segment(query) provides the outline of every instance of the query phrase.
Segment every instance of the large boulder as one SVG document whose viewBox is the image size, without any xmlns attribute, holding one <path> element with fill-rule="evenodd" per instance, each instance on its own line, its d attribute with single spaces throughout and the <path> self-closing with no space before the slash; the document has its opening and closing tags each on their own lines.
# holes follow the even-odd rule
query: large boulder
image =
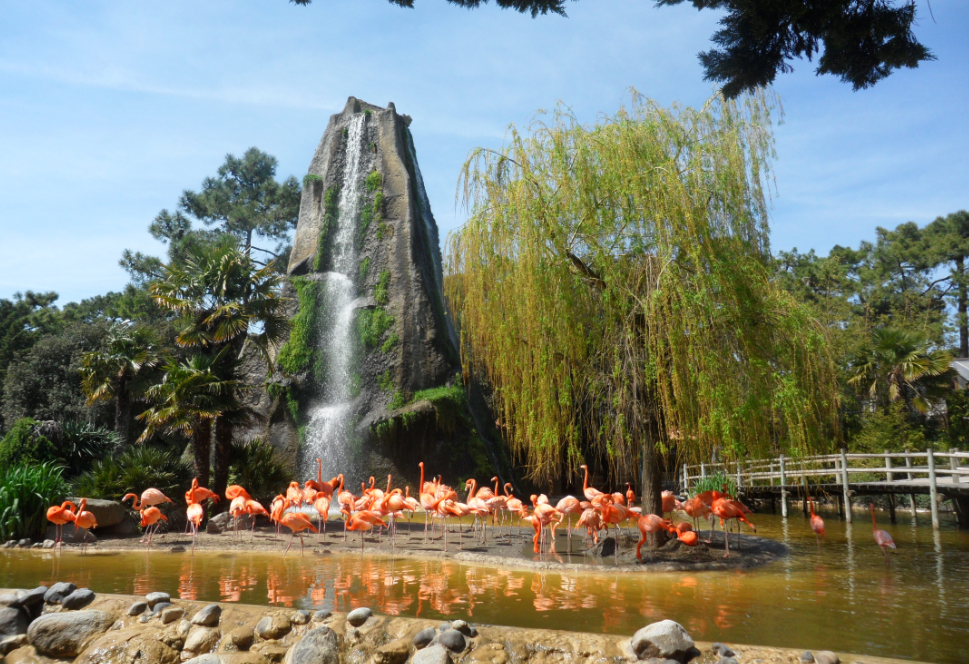
<svg viewBox="0 0 969 664">
<path fill-rule="evenodd" d="M 95 517 L 99 529 L 114 526 L 121 523 L 125 518 L 128 513 L 128 508 L 120 502 L 110 500 L 98 499 L 87 499 L 86 504 L 86 510 L 92 513 Z M 78 503 L 80 499 L 76 498 L 71 498 L 73 502 Z"/>
<path fill-rule="evenodd" d="M 289 650 L 283 664 L 340 664 L 340 637 L 328 627 L 321 626 L 307 632 L 301 640 Z"/>
<path fill-rule="evenodd" d="M 256 625 L 255 632 L 261 639 L 272 640 L 281 638 L 290 632 L 292 628 L 291 622 L 288 616 L 277 614 L 264 616 Z"/>
<path fill-rule="evenodd" d="M 27 633 L 31 645 L 42 655 L 53 657 L 75 657 L 83 650 L 86 643 L 109 628 L 114 621 L 110 614 L 99 610 L 85 610 L 73 612 L 45 614 L 31 623 Z"/>
<path fill-rule="evenodd" d="M 180 661 L 179 652 L 158 637 L 159 633 L 136 629 L 119 631 L 111 630 L 93 640 L 75 661 L 75 664 L 176 664 Z"/>
<path fill-rule="evenodd" d="M 13 636 L 27 633 L 29 622 L 28 614 L 22 609 L 18 607 L 8 607 L 6 608 L 0 608 L 0 640 Z"/>
<path fill-rule="evenodd" d="M 434 644 L 418 651 L 411 660 L 411 664 L 451 664 L 450 654 L 447 648 L 439 644 Z"/>
<path fill-rule="evenodd" d="M 53 604 L 60 604 L 63 599 L 75 591 L 77 588 L 75 584 L 68 582 L 58 582 L 49 587 L 44 596 L 44 600 L 48 603 Z"/>
<path fill-rule="evenodd" d="M 682 625 L 671 620 L 663 620 L 649 625 L 636 632 L 631 641 L 631 648 L 639 659 L 669 659 L 684 663 L 700 653 L 696 650 L 693 640 Z"/>
</svg>

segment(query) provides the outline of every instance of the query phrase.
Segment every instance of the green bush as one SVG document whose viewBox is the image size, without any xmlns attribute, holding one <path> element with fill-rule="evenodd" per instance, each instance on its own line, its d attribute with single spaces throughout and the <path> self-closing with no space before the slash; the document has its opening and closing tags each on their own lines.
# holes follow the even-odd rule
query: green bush
<svg viewBox="0 0 969 664">
<path fill-rule="evenodd" d="M 692 497 L 710 490 L 723 491 L 723 486 L 727 484 L 727 493 L 732 496 L 737 496 L 737 488 L 735 480 L 725 473 L 720 471 L 695 482 L 689 492 Z"/>
<path fill-rule="evenodd" d="M 388 288 L 391 275 L 389 270 L 383 270 L 379 275 L 377 283 L 374 288 L 374 297 L 377 303 L 381 305 L 386 304 L 389 298 L 388 293 Z"/>
<path fill-rule="evenodd" d="M 280 349 L 277 359 L 277 364 L 287 374 L 294 375 L 306 370 L 312 364 L 314 352 L 313 346 L 318 306 L 318 282 L 302 277 L 294 277 L 290 280 L 297 292 L 299 304 L 299 310 L 293 319 L 289 339 Z"/>
<path fill-rule="evenodd" d="M 275 452 L 272 446 L 258 438 L 246 443 L 234 444 L 230 454 L 230 483 L 242 486 L 257 500 L 262 502 L 268 508 L 269 501 L 278 493 L 282 491 L 289 482 L 289 475 L 275 457 Z"/>
<path fill-rule="evenodd" d="M 303 179 L 303 186 L 307 187 L 316 182 L 322 182 L 322 178 L 318 175 L 314 174 L 306 174 Z"/>
<path fill-rule="evenodd" d="M 53 462 L 58 460 L 57 450 L 51 441 L 36 431 L 39 422 L 31 418 L 22 418 L 16 421 L 0 442 L 0 468 L 9 468 L 16 465 Z"/>
<path fill-rule="evenodd" d="M 122 446 L 122 441 L 119 435 L 114 431 L 107 429 L 95 427 L 87 423 L 68 422 L 63 425 L 61 439 L 57 447 L 57 455 L 66 468 L 66 477 L 74 477 L 90 469 L 94 462 L 116 454 Z"/>
<path fill-rule="evenodd" d="M 182 462 L 180 451 L 176 449 L 167 450 L 147 445 L 137 445 L 116 456 L 96 461 L 91 470 L 80 475 L 74 484 L 74 495 L 92 498 L 118 500 L 126 493 L 140 493 L 150 487 L 157 488 L 174 500 L 178 500 L 191 483 L 191 470 Z"/>
<path fill-rule="evenodd" d="M 63 501 L 68 492 L 68 486 L 62 475 L 61 468 L 51 463 L 9 465 L 0 473 L 0 540 L 21 539 L 26 537 L 41 539 L 46 529 L 46 508 Z"/>
<path fill-rule="evenodd" d="M 394 323 L 394 318 L 381 308 L 370 310 L 364 309 L 359 312 L 357 322 L 358 329 L 361 344 L 367 348 L 374 348 L 379 345 L 384 334 Z"/>
</svg>

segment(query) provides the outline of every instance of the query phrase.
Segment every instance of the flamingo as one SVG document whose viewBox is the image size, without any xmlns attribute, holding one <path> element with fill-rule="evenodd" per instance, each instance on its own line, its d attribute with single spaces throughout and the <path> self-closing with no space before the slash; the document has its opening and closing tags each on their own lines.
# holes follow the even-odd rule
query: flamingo
<svg viewBox="0 0 969 664">
<path fill-rule="evenodd" d="M 77 506 L 70 501 L 65 501 L 59 506 L 56 505 L 49 507 L 46 513 L 47 520 L 55 524 L 55 543 L 63 543 L 63 526 L 67 523 L 72 523 L 75 519 L 75 513 L 71 510 L 76 510 Z"/>
<path fill-rule="evenodd" d="M 602 529 L 601 517 L 598 511 L 590 507 L 583 510 L 578 522 L 578 526 L 585 526 L 587 530 L 587 534 L 593 538 L 594 543 L 598 543 L 598 531 Z"/>
<path fill-rule="evenodd" d="M 420 507 L 419 501 L 409 495 L 409 485 L 405 489 L 405 494 L 404 501 L 407 507 L 405 508 L 411 511 L 412 513 L 417 511 Z"/>
<path fill-rule="evenodd" d="M 641 537 L 637 545 L 636 555 L 638 560 L 642 560 L 641 553 L 642 544 L 647 541 L 647 533 L 654 533 L 663 530 L 676 534 L 676 529 L 666 520 L 659 516 L 652 514 L 646 514 L 638 519 L 637 524 Z"/>
<path fill-rule="evenodd" d="M 823 519 L 815 513 L 813 501 L 809 497 L 808 500 L 810 511 L 810 525 L 816 536 L 817 545 L 820 551 L 820 542 L 819 537 L 825 537 L 825 528 Z"/>
<path fill-rule="evenodd" d="M 196 538 L 204 513 L 202 506 L 198 503 L 194 502 L 189 502 L 186 510 L 187 522 L 191 525 L 192 543 L 192 552 L 194 553 Z"/>
<path fill-rule="evenodd" d="M 670 518 L 672 521 L 674 509 L 683 509 L 683 505 L 675 496 L 672 491 L 665 490 L 661 492 L 662 505 L 662 509 L 664 516 L 668 513 L 670 514 Z"/>
<path fill-rule="evenodd" d="M 75 539 L 77 530 L 86 530 L 97 527 L 97 522 L 94 514 L 86 510 L 87 503 L 85 498 L 81 498 L 78 505 L 74 520 L 75 528 Z M 82 553 L 85 548 L 85 541 L 82 537 Z"/>
<path fill-rule="evenodd" d="M 367 515 L 372 513 L 366 511 L 362 511 L 354 514 L 348 519 L 347 530 L 357 531 L 361 531 L 361 551 L 363 551 L 365 543 L 364 540 L 364 532 L 372 529 L 375 524 Z M 386 523 L 377 517 L 376 520 L 382 525 L 386 527 Z"/>
<path fill-rule="evenodd" d="M 627 486 L 626 497 L 627 505 L 631 508 L 633 505 L 636 497 L 635 493 L 631 487 L 631 483 L 627 482 L 626 485 Z"/>
<path fill-rule="evenodd" d="M 570 550 L 571 552 L 571 515 L 577 514 L 581 515 L 583 510 L 577 497 L 571 496 L 566 496 L 556 503 L 555 509 L 564 515 L 567 520 L 567 533 Z"/>
<path fill-rule="evenodd" d="M 251 537 L 254 537 L 254 533 L 256 524 L 256 516 L 261 515 L 271 519 L 269 512 L 259 502 L 252 499 L 245 500 L 244 512 L 252 518 Z"/>
<path fill-rule="evenodd" d="M 587 466 L 584 464 L 579 467 L 585 472 L 583 488 L 583 493 L 587 500 L 592 501 L 597 496 L 603 494 L 600 491 L 588 485 L 588 478 L 589 474 Z"/>
<path fill-rule="evenodd" d="M 678 540 L 687 546 L 692 547 L 697 547 L 699 540 L 697 533 L 693 531 L 692 527 L 689 523 L 685 521 L 675 525 Z"/>
<path fill-rule="evenodd" d="M 345 516 L 344 525 L 344 541 L 346 541 L 347 533 L 347 520 L 352 512 L 353 507 L 356 497 L 350 492 L 344 490 L 344 480 L 342 474 L 340 476 L 340 484 L 337 492 L 338 502 L 341 507 L 341 512 L 343 512 Z"/>
<path fill-rule="evenodd" d="M 234 521 L 234 529 L 238 537 L 238 519 L 246 513 L 246 504 L 248 493 L 240 494 L 233 498 L 229 508 L 229 512 Z"/>
<path fill-rule="evenodd" d="M 197 503 L 201 504 L 204 500 L 208 499 L 216 503 L 220 502 L 220 497 L 215 493 L 204 487 L 200 487 L 197 478 L 193 478 L 192 484 L 190 490 L 185 493 L 186 503 Z"/>
<path fill-rule="evenodd" d="M 303 494 L 298 482 L 294 481 L 289 484 L 289 486 L 286 491 L 286 497 L 295 507 L 299 508 L 303 501 Z"/>
<path fill-rule="evenodd" d="M 325 541 L 325 529 L 331 503 L 331 498 L 323 493 L 322 491 L 318 491 L 313 506 L 318 515 L 318 526 L 323 534 L 322 536 Z"/>
<path fill-rule="evenodd" d="M 155 506 L 149 506 L 140 510 L 141 518 L 140 525 L 148 531 L 147 548 L 149 551 L 153 534 L 152 526 L 157 530 L 160 520 L 167 521 L 167 517 Z"/>
<path fill-rule="evenodd" d="M 887 548 L 896 549 L 896 546 L 890 534 L 883 530 L 878 529 L 877 526 L 873 502 L 870 506 L 873 528 L 873 535 L 875 542 L 880 546 L 885 558 L 887 564 L 889 561 L 887 554 Z"/>
<path fill-rule="evenodd" d="M 148 506 L 156 506 L 166 502 L 171 503 L 174 502 L 158 489 L 152 488 L 148 488 L 142 492 L 139 504 L 139 496 L 133 493 L 124 494 L 122 502 L 126 501 L 129 497 L 133 499 L 132 509 L 139 511 Z"/>
<path fill-rule="evenodd" d="M 238 485 L 230 485 L 226 487 L 225 496 L 230 501 L 235 499 L 241 496 L 245 499 L 251 499 L 251 497 L 245 489 Z"/>
<path fill-rule="evenodd" d="M 724 557 L 729 557 L 729 535 L 723 522 L 732 519 L 736 519 L 745 523 L 749 526 L 756 532 L 756 527 L 747 520 L 738 502 L 727 498 L 718 498 L 712 503 L 711 512 L 720 519 L 725 533 L 725 553 Z M 739 536 L 739 523 L 738 525 L 738 538 Z"/>
<path fill-rule="evenodd" d="M 296 534 L 300 534 L 300 555 L 303 556 L 303 540 L 302 531 L 308 529 L 318 533 L 317 529 L 312 523 L 307 515 L 302 512 L 290 512 L 282 515 L 280 520 L 280 524 L 290 529 L 292 533 L 290 542 L 283 554 L 285 556 L 292 544 Z"/>
</svg>

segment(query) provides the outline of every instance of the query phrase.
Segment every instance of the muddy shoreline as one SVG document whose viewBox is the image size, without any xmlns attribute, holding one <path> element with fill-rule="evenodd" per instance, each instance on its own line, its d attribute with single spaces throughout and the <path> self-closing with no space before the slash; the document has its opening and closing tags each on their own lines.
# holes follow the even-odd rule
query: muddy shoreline
<svg viewBox="0 0 969 664">
<path fill-rule="evenodd" d="M 636 573 L 685 571 L 689 572 L 749 569 L 769 564 L 789 554 L 789 548 L 781 542 L 751 535 L 730 534 L 730 556 L 725 558 L 723 532 L 713 532 L 709 542 L 690 548 L 673 539 L 652 553 L 644 543 L 641 562 L 635 558 L 639 532 L 626 527 L 620 537 L 618 556 L 614 553 L 613 536 L 602 537 L 598 547 L 575 532 L 570 542 L 566 534 L 559 532 L 553 552 L 542 555 L 532 553 L 532 528 L 507 527 L 490 530 L 484 540 L 465 527 L 465 533 L 449 532 L 446 552 L 440 525 L 425 538 L 423 522 L 399 522 L 395 543 L 385 534 L 366 533 L 361 544 L 361 533 L 348 532 L 345 540 L 341 522 L 330 521 L 326 535 L 304 534 L 302 555 L 351 554 L 449 560 L 508 569 L 584 572 L 618 571 Z M 198 534 L 193 547 L 199 552 L 251 551 L 282 553 L 290 543 L 288 531 L 277 536 L 272 528 L 261 526 L 252 531 L 245 530 Z M 126 551 L 147 549 L 139 536 L 107 537 L 87 546 L 88 551 Z M 194 542 L 188 534 L 167 532 L 152 538 L 152 551 L 191 551 Z M 300 539 L 297 535 L 289 549 L 288 556 L 300 556 Z M 66 550 L 78 549 L 80 545 L 67 543 Z M 701 540 L 706 540 L 710 534 L 704 530 Z"/>
</svg>

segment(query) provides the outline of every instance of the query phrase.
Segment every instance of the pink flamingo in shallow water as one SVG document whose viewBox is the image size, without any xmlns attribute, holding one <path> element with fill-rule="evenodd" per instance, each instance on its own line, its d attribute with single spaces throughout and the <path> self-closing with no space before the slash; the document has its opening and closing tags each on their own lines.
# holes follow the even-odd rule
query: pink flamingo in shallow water
<svg viewBox="0 0 969 664">
<path fill-rule="evenodd" d="M 870 507 L 873 526 L 873 536 L 875 541 L 881 548 L 885 557 L 886 563 L 889 562 L 887 552 L 887 548 L 896 549 L 893 539 L 890 534 L 883 530 L 878 529 L 877 526 L 873 503 L 870 503 Z"/>
<path fill-rule="evenodd" d="M 825 536 L 825 528 L 823 519 L 815 513 L 813 501 L 808 497 L 808 501 L 810 510 L 810 525 L 815 534 L 819 550 L 820 550 L 820 543 L 819 538 Z"/>
</svg>

